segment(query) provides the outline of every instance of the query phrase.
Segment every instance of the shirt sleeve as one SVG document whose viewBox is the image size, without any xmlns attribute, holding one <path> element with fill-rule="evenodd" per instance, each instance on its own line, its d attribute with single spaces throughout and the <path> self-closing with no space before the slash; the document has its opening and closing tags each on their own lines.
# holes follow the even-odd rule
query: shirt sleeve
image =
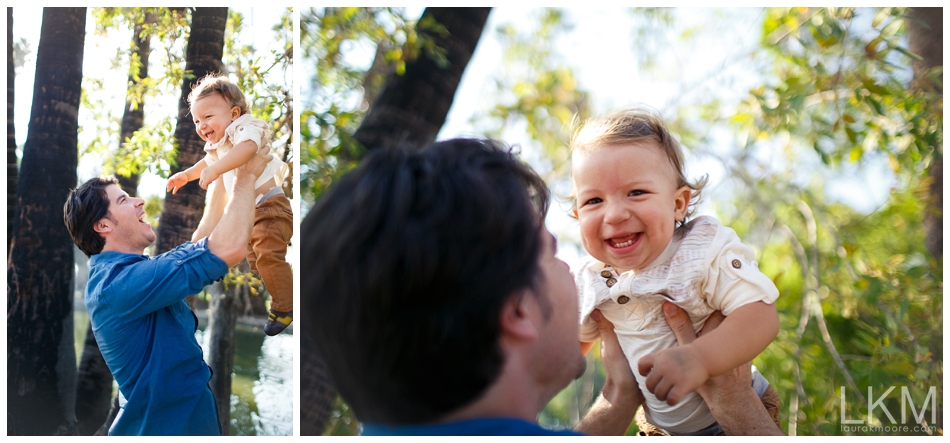
<svg viewBox="0 0 950 443">
<path fill-rule="evenodd" d="M 118 266 L 114 269 L 109 290 L 112 294 L 112 308 L 116 314 L 136 318 L 144 316 L 180 301 L 190 295 L 199 293 L 205 286 L 223 277 L 228 271 L 228 266 L 207 248 L 207 237 L 196 243 L 189 242 L 156 257 L 123 266 Z"/>
<path fill-rule="evenodd" d="M 717 239 L 713 242 L 714 248 L 719 248 L 712 261 L 703 290 L 708 305 L 728 316 L 739 307 L 753 302 L 762 301 L 769 304 L 773 304 L 779 295 L 776 285 L 759 270 L 752 248 L 742 243 L 731 228 L 721 227 Z"/>
<path fill-rule="evenodd" d="M 232 146 L 235 146 L 244 141 L 250 140 L 258 146 L 258 151 L 266 145 L 267 135 L 267 128 L 265 124 L 261 119 L 251 118 L 247 121 L 226 129 L 229 134 Z"/>
</svg>

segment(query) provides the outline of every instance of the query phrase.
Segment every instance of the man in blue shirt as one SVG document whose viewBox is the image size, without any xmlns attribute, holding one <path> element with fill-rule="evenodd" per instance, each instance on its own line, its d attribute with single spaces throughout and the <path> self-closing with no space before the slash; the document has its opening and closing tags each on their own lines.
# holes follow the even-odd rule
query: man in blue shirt
<svg viewBox="0 0 950 443">
<path fill-rule="evenodd" d="M 562 389 L 585 371 L 586 362 L 580 351 L 577 290 L 567 265 L 556 257 L 556 240 L 543 224 L 550 194 L 544 181 L 500 143 L 489 140 L 455 139 L 436 143 L 422 150 L 376 149 L 322 195 L 303 223 L 301 294 L 306 330 L 324 359 L 334 384 L 364 425 L 363 435 L 623 435 L 644 399 L 608 320 L 594 312 L 602 338 L 602 357 L 607 376 L 601 395 L 574 430 L 547 430 L 537 424 L 538 413 Z M 718 378 L 700 390 L 723 429 L 731 433 L 767 434 L 779 432 L 752 388 L 749 366 L 726 377 Z M 670 304 L 663 312 L 680 340 L 696 339 L 687 314 Z"/>
<path fill-rule="evenodd" d="M 209 236 L 194 243 L 189 242 L 156 257 L 143 256 L 144 249 L 156 239 L 151 226 L 144 221 L 144 200 L 131 197 L 119 188 L 114 177 L 99 177 L 90 180 L 71 192 L 64 208 L 64 220 L 75 243 L 90 259 L 90 269 L 85 298 L 95 336 L 103 356 L 119 386 L 121 408 L 108 435 L 220 435 L 216 406 L 208 384 L 211 374 L 194 335 L 198 322 L 184 298 L 225 275 L 229 268 L 243 259 L 254 217 L 254 181 L 263 171 L 267 158 L 260 156 L 238 169 L 232 196 L 219 223 Z M 226 197 L 220 183 L 213 188 L 212 203 Z"/>
</svg>

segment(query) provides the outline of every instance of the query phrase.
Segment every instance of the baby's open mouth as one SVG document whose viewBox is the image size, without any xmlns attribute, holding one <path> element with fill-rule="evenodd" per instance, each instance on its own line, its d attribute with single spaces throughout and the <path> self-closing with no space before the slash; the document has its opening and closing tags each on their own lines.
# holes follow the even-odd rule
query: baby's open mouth
<svg viewBox="0 0 950 443">
<path fill-rule="evenodd" d="M 611 246 L 615 248 L 623 248 L 632 245 L 639 237 L 641 233 L 637 233 L 611 238 L 606 241 Z"/>
</svg>

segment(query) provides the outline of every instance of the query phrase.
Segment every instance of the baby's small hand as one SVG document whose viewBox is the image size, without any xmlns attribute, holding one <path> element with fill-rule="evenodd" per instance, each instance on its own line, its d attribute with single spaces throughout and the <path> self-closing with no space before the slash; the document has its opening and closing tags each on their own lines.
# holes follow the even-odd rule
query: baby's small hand
<svg viewBox="0 0 950 443">
<path fill-rule="evenodd" d="M 170 191 L 174 194 L 176 194 L 178 189 L 182 187 L 187 184 L 188 180 L 187 176 L 184 172 L 180 172 L 171 176 L 168 181 L 167 186 L 167 191 Z"/>
<path fill-rule="evenodd" d="M 215 173 L 209 168 L 205 168 L 201 173 L 199 180 L 199 184 L 202 189 L 207 189 L 210 184 L 216 180 L 220 175 Z"/>
<path fill-rule="evenodd" d="M 709 373 L 701 362 L 691 346 L 687 345 L 668 349 L 642 357 L 638 363 L 638 369 L 641 375 L 647 376 L 646 381 L 647 388 L 660 400 L 664 400 L 671 405 L 675 405 L 684 397 L 704 384 L 709 377 Z"/>
</svg>

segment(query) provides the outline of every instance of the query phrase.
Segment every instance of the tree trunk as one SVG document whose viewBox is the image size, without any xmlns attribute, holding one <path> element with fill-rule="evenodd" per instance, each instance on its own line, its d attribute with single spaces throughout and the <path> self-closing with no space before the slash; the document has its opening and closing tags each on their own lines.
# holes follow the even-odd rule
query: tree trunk
<svg viewBox="0 0 950 443">
<path fill-rule="evenodd" d="M 133 28 L 132 47 L 130 53 L 130 69 L 128 79 L 128 83 L 130 87 L 148 78 L 148 60 L 150 52 L 151 34 L 142 35 L 143 25 L 154 21 L 153 14 L 144 12 L 145 16 L 142 23 L 136 22 Z M 144 112 L 144 103 L 139 103 L 133 108 L 131 101 L 127 97 L 120 130 L 120 140 L 119 153 L 127 149 L 124 145 L 129 138 L 143 126 Z M 137 196 L 137 187 L 139 183 L 141 171 L 132 171 L 128 176 L 117 174 L 120 186 L 123 190 L 131 196 Z M 134 58 L 138 58 L 141 64 L 137 74 L 132 64 Z"/>
<path fill-rule="evenodd" d="M 942 8 L 914 8 L 909 9 L 907 13 L 909 20 L 907 20 L 910 51 L 921 56 L 922 60 L 912 62 L 914 74 L 913 88 L 942 95 L 942 83 L 932 81 L 929 77 L 934 68 L 942 67 L 943 48 Z M 934 156 L 929 175 L 932 180 L 929 191 L 930 198 L 926 209 L 924 221 L 926 232 L 925 244 L 938 263 L 942 260 L 942 193 L 943 189 L 942 176 L 942 146 L 934 146 Z M 939 116 L 942 112 L 942 106 L 933 110 Z"/>
<path fill-rule="evenodd" d="M 8 57 L 7 61 L 8 81 L 8 127 L 7 131 L 8 135 L 7 194 L 8 201 L 7 210 L 7 243 L 8 251 L 11 244 L 12 236 L 12 230 L 15 207 L 17 187 L 17 167 L 16 146 L 14 116 L 14 103 L 15 73 L 13 43 L 13 17 L 12 8 L 8 8 L 8 29 L 7 33 L 8 41 Z"/>
<path fill-rule="evenodd" d="M 401 145 L 422 149 L 434 141 L 447 116 L 463 73 L 473 54 L 491 8 L 427 8 L 417 24 L 418 33 L 445 51 L 446 63 L 440 63 L 435 55 L 425 52 L 418 58 L 406 64 L 404 75 L 389 74 L 381 92 L 354 135 L 355 139 L 368 149 Z M 435 30 L 438 24 L 443 26 L 446 32 L 440 33 Z"/>
<path fill-rule="evenodd" d="M 211 297 L 207 330 L 210 334 L 207 358 L 213 374 L 210 383 L 217 405 L 222 435 L 229 435 L 231 385 L 234 362 L 235 348 L 234 330 L 237 317 L 241 309 L 244 285 L 233 283 L 227 289 L 222 281 L 214 283 L 209 290 Z"/>
<path fill-rule="evenodd" d="M 175 134 L 178 145 L 177 166 L 172 168 L 171 174 L 179 172 L 193 165 L 204 156 L 203 148 L 204 143 L 195 131 L 195 126 L 190 114 L 187 98 L 197 80 L 211 73 L 223 71 L 222 59 L 228 8 L 206 8 L 198 7 L 192 13 L 191 31 L 188 40 L 186 52 L 186 71 L 193 74 L 184 80 L 179 103 L 178 121 Z M 160 254 L 189 241 L 203 213 L 206 193 L 195 181 L 178 190 L 177 194 L 166 193 L 158 230 L 155 253 Z"/>
<path fill-rule="evenodd" d="M 63 205 L 70 189 L 76 186 L 78 113 L 81 91 L 83 48 L 86 14 L 86 8 L 44 8 L 29 129 L 23 151 L 22 172 L 19 177 L 16 214 L 13 223 L 13 235 L 8 271 L 7 357 L 8 399 L 7 405 L 8 435 L 51 435 L 76 434 L 74 404 L 76 373 L 73 333 L 73 245 L 62 219 Z"/>
<path fill-rule="evenodd" d="M 94 435 L 107 419 L 112 401 L 112 393 L 113 377 L 102 356 L 92 330 L 92 326 L 90 321 L 86 334 L 83 351 L 79 367 L 76 396 L 76 410 L 77 426 L 79 434 L 85 436 Z"/>
</svg>

